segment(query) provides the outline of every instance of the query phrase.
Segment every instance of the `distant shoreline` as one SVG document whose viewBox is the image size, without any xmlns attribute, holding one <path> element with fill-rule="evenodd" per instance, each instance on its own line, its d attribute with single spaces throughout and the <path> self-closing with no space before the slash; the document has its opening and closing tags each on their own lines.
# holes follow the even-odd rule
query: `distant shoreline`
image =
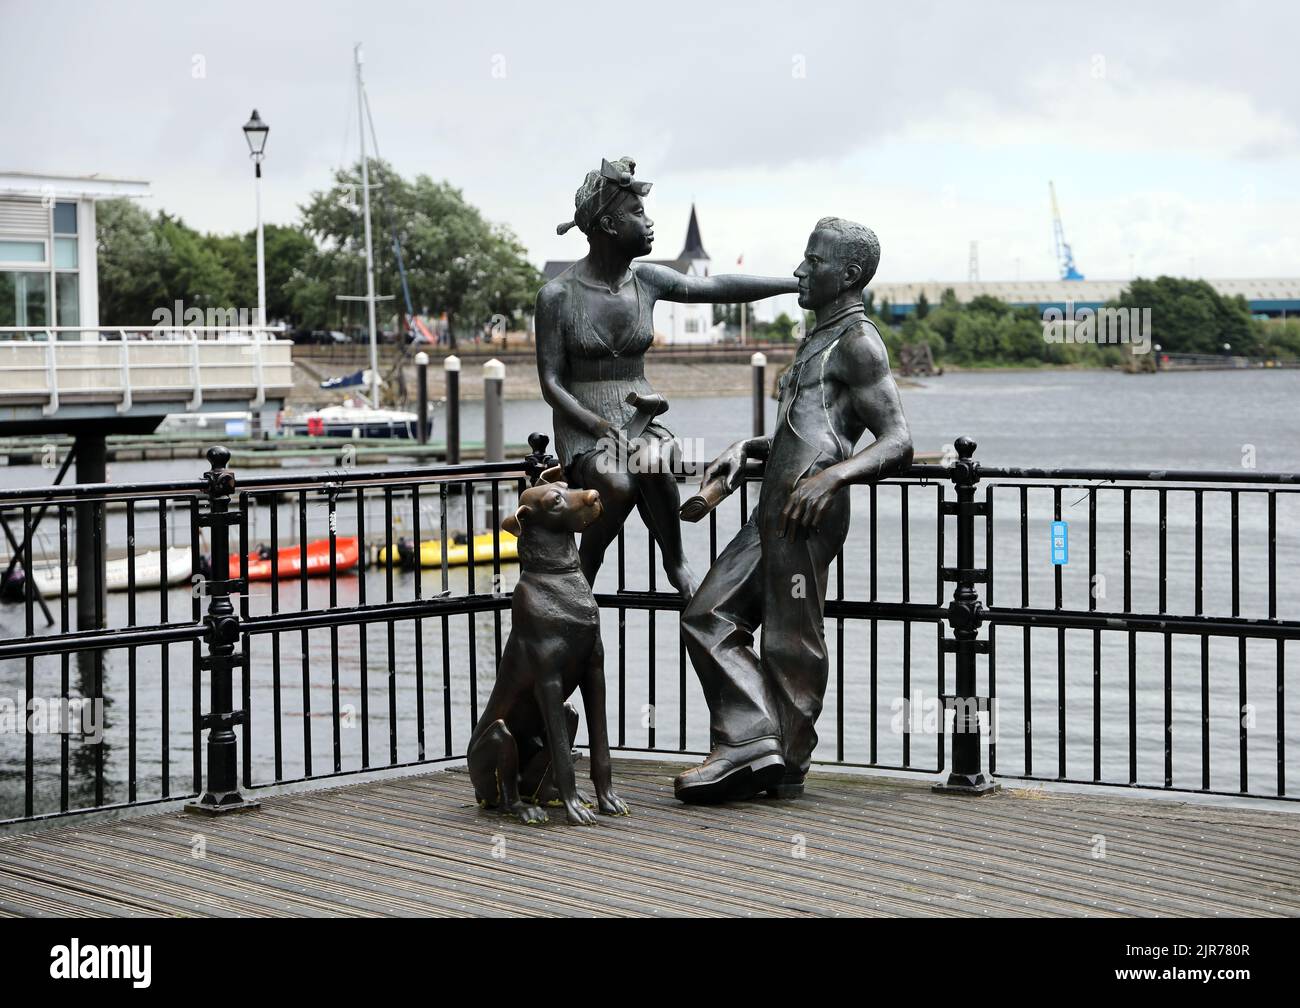
<svg viewBox="0 0 1300 1008">
<path fill-rule="evenodd" d="M 752 388 L 752 369 L 748 359 L 751 351 L 731 352 L 731 359 L 685 359 L 657 348 L 649 351 L 645 360 L 646 376 L 652 387 L 671 398 L 750 397 Z M 325 392 L 319 388 L 320 376 L 345 373 L 345 361 L 312 359 L 301 362 L 295 353 L 295 387 L 289 399 L 294 409 L 313 408 L 342 401 L 347 391 Z M 534 360 L 530 354 L 511 353 L 500 358 L 505 366 L 505 397 L 510 400 L 543 400 Z M 953 365 L 944 367 L 944 375 L 969 374 L 1059 372 L 1112 372 L 1126 374 L 1121 368 L 1078 364 L 1002 364 L 979 367 Z M 481 401 L 483 397 L 482 366 L 488 355 L 463 355 L 459 393 L 463 402 Z M 445 380 L 440 361 L 434 360 L 429 366 L 429 393 L 432 401 L 440 401 L 445 393 Z M 788 360 L 788 355 L 769 354 L 765 378 L 771 396 L 777 379 Z M 894 372 L 900 388 L 923 388 L 931 380 L 942 380 L 943 376 L 904 376 Z M 413 365 L 406 367 L 405 381 L 408 394 L 413 396 L 416 385 L 416 371 Z"/>
<path fill-rule="evenodd" d="M 961 365 L 944 365 L 944 373 L 973 373 L 1039 371 L 1115 371 L 1119 373 L 1125 373 L 1122 368 L 1109 365 L 1030 363 L 1020 364 L 1002 364 L 983 366 Z"/>
</svg>

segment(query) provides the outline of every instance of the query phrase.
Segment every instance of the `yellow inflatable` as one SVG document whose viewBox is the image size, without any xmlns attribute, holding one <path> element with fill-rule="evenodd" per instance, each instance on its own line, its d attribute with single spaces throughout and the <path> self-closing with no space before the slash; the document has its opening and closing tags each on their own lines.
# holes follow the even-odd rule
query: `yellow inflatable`
<svg viewBox="0 0 1300 1008">
<path fill-rule="evenodd" d="M 419 554 L 419 565 L 424 568 L 440 568 L 443 561 L 443 548 L 441 540 L 425 540 L 420 543 Z M 474 536 L 474 558 L 475 566 L 491 564 L 493 559 L 493 533 L 489 532 Z M 469 543 L 452 541 L 447 544 L 446 559 L 448 566 L 463 566 L 469 563 Z M 517 561 L 517 538 L 503 530 L 498 533 L 501 562 Z M 394 544 L 392 563 L 409 568 L 414 566 L 415 554 L 412 544 L 403 542 Z M 390 564 L 388 547 L 381 547 L 376 555 L 376 563 L 380 565 Z"/>
</svg>

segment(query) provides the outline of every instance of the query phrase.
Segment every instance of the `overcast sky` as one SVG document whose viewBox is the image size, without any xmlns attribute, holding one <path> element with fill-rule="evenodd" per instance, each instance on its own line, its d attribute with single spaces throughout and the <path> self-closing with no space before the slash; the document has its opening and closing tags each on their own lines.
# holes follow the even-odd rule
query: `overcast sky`
<svg viewBox="0 0 1300 1008">
<path fill-rule="evenodd" d="M 658 234 L 655 256 L 676 256 L 693 199 L 714 272 L 728 271 L 743 252 L 745 272 L 785 274 L 796 264 L 810 226 L 823 214 L 846 216 L 874 226 L 883 244 L 879 280 L 966 279 L 970 241 L 978 240 L 981 279 L 1049 279 L 1055 275 L 1047 180 L 1055 179 L 1067 235 L 1082 273 L 1097 279 L 1164 272 L 1208 276 L 1294 276 L 1300 272 L 1300 80 L 1296 67 L 1300 20 L 1296 3 L 1068 3 L 661 2 L 650 4 L 392 2 L 71 3 L 60 0 L 0 0 L 0 168 L 105 174 L 150 180 L 150 202 L 205 230 L 245 230 L 253 223 L 252 172 L 240 128 L 255 105 L 271 127 L 264 178 L 267 220 L 289 222 L 308 194 L 358 153 L 351 45 L 360 40 L 381 153 L 405 174 L 426 173 L 459 186 L 489 217 L 513 227 L 535 260 L 578 257 L 586 246 L 578 231 L 556 237 L 554 225 L 571 217 L 573 191 L 601 156 L 633 155 L 654 189 L 648 203 Z"/>
</svg>

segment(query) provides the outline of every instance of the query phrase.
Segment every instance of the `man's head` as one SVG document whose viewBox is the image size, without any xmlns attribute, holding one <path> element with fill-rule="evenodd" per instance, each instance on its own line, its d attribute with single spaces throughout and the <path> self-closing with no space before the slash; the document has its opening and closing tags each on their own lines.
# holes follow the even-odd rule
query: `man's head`
<svg viewBox="0 0 1300 1008">
<path fill-rule="evenodd" d="M 872 230 L 862 225 L 836 217 L 826 217 L 818 221 L 808 241 L 803 260 L 793 274 L 799 281 L 799 303 L 801 307 L 815 311 L 832 303 L 846 291 L 861 292 L 874 276 L 880 257 L 879 241 Z"/>
<path fill-rule="evenodd" d="M 611 162 L 603 160 L 601 170 L 589 172 L 575 195 L 575 213 L 573 221 L 556 229 L 562 234 L 574 225 L 585 234 L 591 243 L 604 242 L 631 258 L 650 254 L 653 242 L 653 222 L 646 214 L 642 198 L 649 193 L 652 184 L 634 179 L 635 161 L 628 156 Z"/>
</svg>

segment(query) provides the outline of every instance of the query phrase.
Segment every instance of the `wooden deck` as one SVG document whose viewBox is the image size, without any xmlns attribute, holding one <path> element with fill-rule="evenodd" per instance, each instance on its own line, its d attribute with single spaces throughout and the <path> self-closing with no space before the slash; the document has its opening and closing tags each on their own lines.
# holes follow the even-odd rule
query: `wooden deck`
<svg viewBox="0 0 1300 1008">
<path fill-rule="evenodd" d="M 799 915 L 1161 915 L 1300 915 L 1300 815 L 1290 812 L 1010 790 L 982 800 L 935 795 L 922 783 L 815 772 L 805 798 L 793 802 L 758 801 L 710 809 L 681 806 L 670 791 L 677 765 L 625 760 L 615 765 L 619 791 L 633 808 L 633 818 L 602 819 L 598 827 L 570 827 L 558 821 L 532 828 L 475 809 L 465 773 L 450 770 L 265 799 L 259 812 L 213 819 L 171 812 L 0 838 L 0 915 L 110 916 Z"/>
</svg>

